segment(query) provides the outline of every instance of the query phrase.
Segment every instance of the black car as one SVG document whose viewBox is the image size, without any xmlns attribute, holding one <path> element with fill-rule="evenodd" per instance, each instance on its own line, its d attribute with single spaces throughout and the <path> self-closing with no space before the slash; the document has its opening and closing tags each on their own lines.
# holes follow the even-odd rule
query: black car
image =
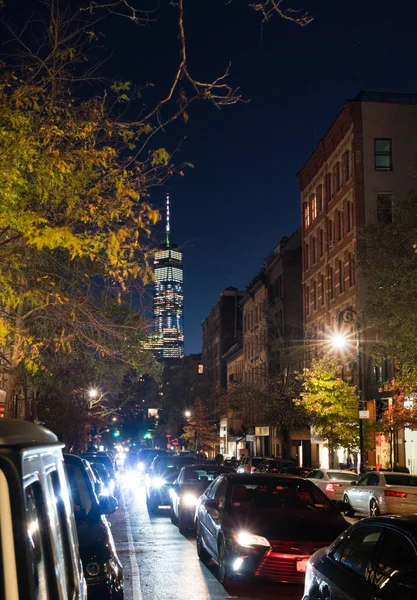
<svg viewBox="0 0 417 600">
<path fill-rule="evenodd" d="M 182 468 L 170 491 L 171 501 L 171 520 L 173 524 L 178 524 L 181 533 L 195 529 L 195 515 L 197 503 L 200 496 L 213 481 L 222 473 L 234 473 L 235 469 L 231 466 L 217 465 L 210 465 L 206 463 L 194 464 Z"/>
<path fill-rule="evenodd" d="M 114 497 L 109 495 L 97 497 L 94 488 L 94 482 L 90 477 L 80 457 L 66 454 L 64 458 L 73 504 L 79 543 L 79 549 L 88 591 L 88 600 L 123 600 L 123 570 L 115 549 L 114 541 L 108 521 L 104 515 L 113 513 L 117 508 L 117 501 Z"/>
<path fill-rule="evenodd" d="M 258 473 L 274 473 L 295 475 L 297 476 L 304 477 L 310 473 L 312 469 L 307 469 L 302 467 L 298 467 L 293 461 L 282 459 L 268 459 L 263 461 L 255 468 L 253 472 Z"/>
<path fill-rule="evenodd" d="M 257 578 L 284 583 L 303 584 L 308 559 L 318 549 L 328 545 L 349 525 L 324 493 L 311 482 L 294 476 L 252 473 L 254 474 L 229 474 L 219 476 L 200 498 L 196 516 L 197 536 L 197 552 L 204 564 L 212 558 L 219 564 L 219 579 L 223 582 L 230 577 Z"/>
<path fill-rule="evenodd" d="M 91 463 L 99 463 L 103 464 L 106 468 L 111 478 L 112 482 L 110 485 L 109 490 L 111 494 L 118 494 L 119 490 L 119 482 L 117 474 L 117 468 L 114 463 L 113 460 L 109 454 L 105 452 L 87 452 L 79 455 L 83 458 L 87 460 Z"/>
<path fill-rule="evenodd" d="M 93 471 L 97 473 L 98 477 L 102 484 L 101 495 L 111 495 L 114 490 L 114 483 L 106 467 L 102 463 L 98 462 L 91 462 L 90 464 Z"/>
<path fill-rule="evenodd" d="M 137 467 L 139 472 L 144 476 L 147 474 L 152 464 L 152 463 L 156 456 L 168 456 L 169 454 L 167 450 L 158 449 L 144 448 L 139 451 L 138 456 Z"/>
<path fill-rule="evenodd" d="M 382 517 L 364 519 L 352 526 L 329 547 L 318 551 L 311 557 L 307 566 L 304 595 L 304 600 L 415 600 L 417 596 L 417 516 L 404 516 Z"/>
<path fill-rule="evenodd" d="M 155 513 L 160 506 L 170 506 L 171 502 L 170 493 L 170 488 L 178 476 L 181 469 L 186 465 L 194 464 L 195 460 L 194 456 L 160 455 L 155 457 L 145 479 L 146 491 L 146 501 L 149 512 Z"/>
</svg>

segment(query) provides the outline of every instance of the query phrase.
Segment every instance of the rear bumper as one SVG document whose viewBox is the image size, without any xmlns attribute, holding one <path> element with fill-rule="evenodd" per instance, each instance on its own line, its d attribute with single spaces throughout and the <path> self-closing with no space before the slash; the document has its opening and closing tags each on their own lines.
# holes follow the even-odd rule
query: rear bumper
<svg viewBox="0 0 417 600">
<path fill-rule="evenodd" d="M 171 500 L 168 487 L 162 487 L 164 488 L 157 489 L 151 488 L 149 492 L 149 502 L 156 505 L 161 506 L 171 506 Z"/>
</svg>

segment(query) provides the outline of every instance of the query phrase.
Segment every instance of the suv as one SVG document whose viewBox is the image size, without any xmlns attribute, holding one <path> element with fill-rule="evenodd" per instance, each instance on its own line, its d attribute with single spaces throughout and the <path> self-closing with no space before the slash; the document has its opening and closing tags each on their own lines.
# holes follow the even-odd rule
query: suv
<svg viewBox="0 0 417 600">
<path fill-rule="evenodd" d="M 176 479 L 182 467 L 195 463 L 195 458 L 192 456 L 166 456 L 163 455 L 155 457 L 145 479 L 146 491 L 146 501 L 149 512 L 153 513 L 157 512 L 159 506 L 171 506 L 170 490 L 169 489 Z"/>
<path fill-rule="evenodd" d="M 79 540 L 79 548 L 83 565 L 88 588 L 88 600 L 102 599 L 115 600 L 123 600 L 123 569 L 116 552 L 111 529 L 105 516 L 116 511 L 118 503 L 116 499 L 110 495 L 97 496 L 95 492 L 95 480 L 90 467 L 86 468 L 83 459 L 77 456 L 66 454 L 64 458 L 73 501 L 75 517 Z"/>
<path fill-rule="evenodd" d="M 0 598 L 10 598 L 24 600 L 34 600 L 40 598 L 58 598 L 64 600 L 87 600 L 87 588 L 79 555 L 77 534 L 62 454 L 62 445 L 53 433 L 32 423 L 15 419 L 0 418 Z"/>
<path fill-rule="evenodd" d="M 252 457 L 246 456 L 242 458 L 237 470 L 238 473 L 250 473 L 254 471 L 254 469 L 260 465 L 260 463 L 266 460 L 274 460 L 269 457 Z"/>
</svg>

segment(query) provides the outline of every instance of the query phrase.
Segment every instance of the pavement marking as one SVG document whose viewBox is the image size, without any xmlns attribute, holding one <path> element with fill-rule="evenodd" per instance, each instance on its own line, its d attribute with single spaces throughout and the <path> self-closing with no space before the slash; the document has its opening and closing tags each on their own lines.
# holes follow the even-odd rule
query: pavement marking
<svg viewBox="0 0 417 600">
<path fill-rule="evenodd" d="M 127 510 L 124 489 L 121 490 L 122 501 L 126 518 L 126 527 L 129 552 L 129 556 L 131 568 L 132 600 L 143 600 L 139 568 L 133 539 L 130 515 Z"/>
</svg>

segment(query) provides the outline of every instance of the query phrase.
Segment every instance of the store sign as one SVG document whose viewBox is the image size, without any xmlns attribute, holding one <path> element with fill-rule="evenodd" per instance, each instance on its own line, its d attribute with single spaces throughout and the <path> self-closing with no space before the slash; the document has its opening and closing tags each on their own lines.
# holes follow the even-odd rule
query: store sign
<svg viewBox="0 0 417 600">
<path fill-rule="evenodd" d="M 255 435 L 258 436 L 269 436 L 270 432 L 270 430 L 269 426 L 263 426 L 259 427 L 255 427 Z"/>
<path fill-rule="evenodd" d="M 362 419 L 369 419 L 370 417 L 370 411 L 368 410 L 360 410 L 359 413 L 359 418 Z"/>
</svg>

